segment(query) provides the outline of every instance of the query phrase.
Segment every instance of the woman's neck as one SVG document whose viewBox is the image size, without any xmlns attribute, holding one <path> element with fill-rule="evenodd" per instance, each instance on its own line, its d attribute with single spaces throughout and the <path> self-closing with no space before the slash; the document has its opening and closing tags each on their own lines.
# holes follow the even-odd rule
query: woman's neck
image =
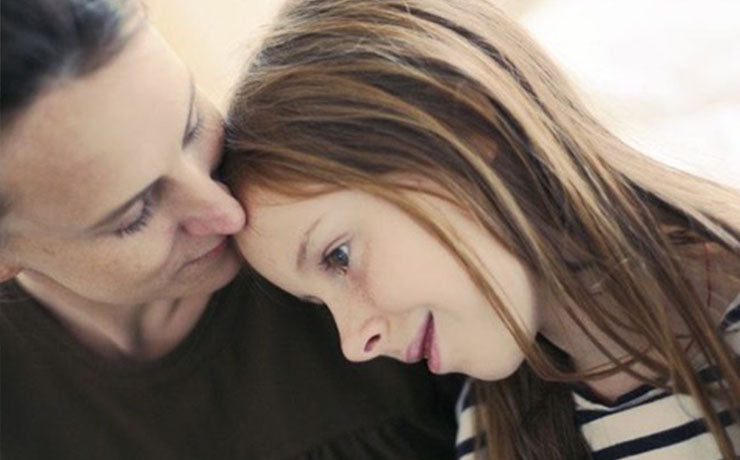
<svg viewBox="0 0 740 460">
<path fill-rule="evenodd" d="M 78 342 L 102 357 L 113 360 L 143 362 L 155 360 L 169 353 L 184 339 L 197 323 L 206 307 L 211 294 L 171 300 L 165 300 L 133 305 L 115 305 L 92 301 L 80 296 L 47 277 L 33 272 L 22 272 L 16 279 L 20 286 L 46 307 Z"/>
</svg>

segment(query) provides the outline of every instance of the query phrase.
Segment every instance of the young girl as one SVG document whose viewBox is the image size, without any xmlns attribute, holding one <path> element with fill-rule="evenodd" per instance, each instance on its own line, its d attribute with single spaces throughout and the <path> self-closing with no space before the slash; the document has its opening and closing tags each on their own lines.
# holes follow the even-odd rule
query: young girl
<svg viewBox="0 0 740 460">
<path fill-rule="evenodd" d="M 432 373 L 462 372 L 473 378 L 474 391 L 461 395 L 458 456 L 487 452 L 491 459 L 662 458 L 734 458 L 740 450 L 740 378 L 737 367 L 740 272 L 740 192 L 657 164 L 616 139 L 589 115 L 558 71 L 522 31 L 485 0 L 291 0 L 251 63 L 232 106 L 227 137 L 227 180 L 247 208 L 247 226 L 236 240 L 250 265 L 287 292 L 329 308 L 337 324 L 344 354 L 354 362 L 385 355 L 412 363 L 425 358 Z"/>
</svg>

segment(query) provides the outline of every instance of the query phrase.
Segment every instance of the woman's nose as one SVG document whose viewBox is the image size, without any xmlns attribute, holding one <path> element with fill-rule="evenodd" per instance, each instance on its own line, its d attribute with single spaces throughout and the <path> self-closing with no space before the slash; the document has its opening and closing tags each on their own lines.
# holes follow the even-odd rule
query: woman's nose
<svg viewBox="0 0 740 460">
<path fill-rule="evenodd" d="M 243 228 L 245 219 L 242 207 L 233 198 L 222 202 L 204 203 L 199 213 L 193 212 L 192 215 L 182 221 L 182 227 L 190 234 L 194 236 L 204 236 L 214 234 L 227 235 L 231 235 L 236 233 Z"/>
<path fill-rule="evenodd" d="M 188 233 L 194 236 L 204 236 L 214 234 L 228 235 L 237 233 L 245 225 L 245 213 L 239 202 L 231 195 L 223 184 L 216 182 L 206 176 L 205 178 L 199 178 L 200 187 L 192 187 L 188 194 L 190 199 L 183 200 L 183 216 L 181 220 L 181 226 Z M 190 185 L 195 185 L 192 181 Z"/>
</svg>

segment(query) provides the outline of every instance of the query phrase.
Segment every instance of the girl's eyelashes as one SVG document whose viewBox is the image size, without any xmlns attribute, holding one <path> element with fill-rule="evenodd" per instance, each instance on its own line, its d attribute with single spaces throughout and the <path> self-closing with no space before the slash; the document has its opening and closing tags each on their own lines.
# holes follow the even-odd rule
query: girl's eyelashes
<svg viewBox="0 0 740 460">
<path fill-rule="evenodd" d="M 124 237 L 136 233 L 146 227 L 153 213 L 153 190 L 151 189 L 142 197 L 143 203 L 142 211 L 136 220 L 115 231 L 116 236 L 123 238 Z"/>
<path fill-rule="evenodd" d="M 350 261 L 349 243 L 344 243 L 339 246 L 325 253 L 322 259 L 321 264 L 324 270 L 343 274 L 347 271 Z"/>
</svg>

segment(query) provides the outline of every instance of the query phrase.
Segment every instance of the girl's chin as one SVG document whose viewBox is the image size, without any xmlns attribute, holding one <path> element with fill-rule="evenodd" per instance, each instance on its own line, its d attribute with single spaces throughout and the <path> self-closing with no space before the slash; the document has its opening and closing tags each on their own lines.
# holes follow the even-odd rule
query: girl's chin
<svg viewBox="0 0 740 460">
<path fill-rule="evenodd" d="M 476 379 L 484 381 L 498 381 L 508 378 L 518 370 L 524 362 L 524 358 L 523 356 L 519 359 L 514 359 L 509 362 L 494 362 L 495 366 L 477 367 L 479 366 L 471 366 L 467 369 L 462 369 L 458 372 L 462 373 Z"/>
</svg>

